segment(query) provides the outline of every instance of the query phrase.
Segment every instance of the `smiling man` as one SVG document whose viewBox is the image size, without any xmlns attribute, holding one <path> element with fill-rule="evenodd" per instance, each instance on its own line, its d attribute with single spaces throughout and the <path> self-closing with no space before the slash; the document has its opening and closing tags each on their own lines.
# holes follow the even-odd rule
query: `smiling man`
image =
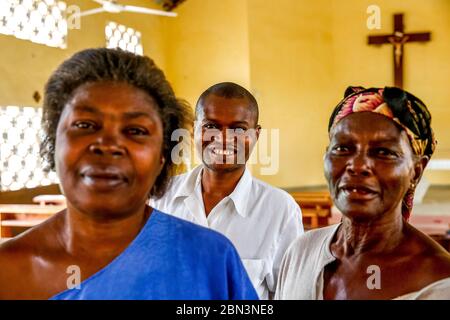
<svg viewBox="0 0 450 320">
<path fill-rule="evenodd" d="M 234 83 L 226 82 L 217 84 L 207 89 L 199 98 L 196 106 L 195 139 L 196 150 L 201 153 L 202 164 L 186 174 L 173 177 L 170 189 L 162 198 L 152 201 L 152 206 L 164 212 L 169 212 L 181 218 L 216 230 L 227 236 L 234 244 L 261 299 L 269 299 L 274 292 L 281 260 L 284 253 L 291 242 L 303 232 L 300 208 L 289 194 L 254 178 L 246 167 L 246 163 L 258 138 L 261 128 L 258 124 L 258 105 L 252 94 L 244 88 Z"/>
</svg>

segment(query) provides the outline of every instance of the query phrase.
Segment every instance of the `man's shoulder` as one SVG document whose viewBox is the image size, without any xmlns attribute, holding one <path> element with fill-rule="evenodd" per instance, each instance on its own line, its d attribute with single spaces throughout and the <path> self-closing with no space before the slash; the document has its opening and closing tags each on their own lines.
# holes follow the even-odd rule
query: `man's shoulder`
<svg viewBox="0 0 450 320">
<path fill-rule="evenodd" d="M 165 194 L 164 193 L 163 198 L 168 195 L 172 196 L 178 191 L 181 186 L 185 184 L 191 173 L 192 172 L 185 172 L 185 173 L 173 176 L 170 178 L 167 190 Z"/>
<path fill-rule="evenodd" d="M 179 184 L 184 182 L 193 174 L 195 169 L 188 171 L 184 173 L 176 175 L 171 177 L 170 181 L 171 185 L 179 185 Z"/>
<path fill-rule="evenodd" d="M 270 223 L 271 230 L 279 230 L 275 232 L 280 232 L 287 226 L 295 226 L 303 231 L 302 222 L 302 215 L 301 208 L 290 194 L 284 190 L 269 184 L 256 178 L 252 177 L 252 183 L 249 197 L 246 199 L 247 205 L 246 211 L 261 221 L 265 225 Z"/>
<path fill-rule="evenodd" d="M 174 195 L 178 194 L 181 188 L 193 189 L 194 188 L 198 173 L 200 168 L 198 166 L 190 171 L 177 175 L 171 177 L 166 191 L 164 195 L 160 198 L 154 201 L 161 201 L 168 198 L 172 200 Z"/>
<path fill-rule="evenodd" d="M 266 200 L 272 204 L 276 205 L 278 208 L 282 209 L 286 208 L 286 207 L 290 209 L 299 207 L 298 205 L 290 194 L 284 190 L 280 188 L 271 185 L 265 182 L 254 177 L 252 177 L 252 193 L 255 192 L 255 198 L 259 201 Z"/>
<path fill-rule="evenodd" d="M 185 187 L 188 182 L 189 177 L 192 175 L 192 171 L 190 171 L 185 173 L 171 177 L 166 191 L 162 196 L 157 198 L 155 197 L 151 197 L 149 203 L 153 207 L 154 207 L 163 211 L 173 211 L 176 206 L 175 199 L 176 201 L 177 196 L 180 192 L 181 188 Z M 194 185 L 191 187 L 194 188 Z"/>
<path fill-rule="evenodd" d="M 254 177 L 252 177 L 252 182 L 254 186 L 258 191 L 259 192 L 263 194 L 282 199 L 288 199 L 294 201 L 292 197 L 289 193 L 282 189 L 278 187 L 273 186 L 266 182 Z"/>
</svg>

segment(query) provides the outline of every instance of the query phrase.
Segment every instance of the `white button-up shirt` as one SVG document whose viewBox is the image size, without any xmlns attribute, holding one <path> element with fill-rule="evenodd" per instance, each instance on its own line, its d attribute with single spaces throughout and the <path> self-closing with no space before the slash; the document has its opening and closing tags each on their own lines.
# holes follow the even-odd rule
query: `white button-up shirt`
<svg viewBox="0 0 450 320">
<path fill-rule="evenodd" d="M 150 199 L 150 205 L 158 210 L 215 230 L 223 234 L 231 240 L 240 255 L 251 280 L 261 299 L 267 299 L 272 296 L 275 291 L 281 260 L 290 243 L 296 238 L 303 233 L 303 227 L 300 207 L 288 193 L 252 177 L 247 168 L 233 192 L 218 203 L 206 217 L 202 195 L 201 174 L 204 166 L 198 166 L 190 172 L 174 177 L 168 190 L 164 196 L 158 200 Z"/>
</svg>

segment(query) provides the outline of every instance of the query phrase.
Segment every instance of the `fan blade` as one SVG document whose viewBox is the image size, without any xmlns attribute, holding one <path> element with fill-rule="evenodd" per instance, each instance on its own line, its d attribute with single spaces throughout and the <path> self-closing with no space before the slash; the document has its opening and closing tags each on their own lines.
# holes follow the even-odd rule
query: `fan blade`
<svg viewBox="0 0 450 320">
<path fill-rule="evenodd" d="M 176 17 L 177 15 L 177 13 L 172 12 L 168 12 L 160 10 L 153 9 L 141 7 L 125 5 L 126 6 L 122 6 L 122 10 L 124 11 L 138 13 L 150 14 L 163 16 L 172 17 Z"/>
<path fill-rule="evenodd" d="M 81 12 L 79 13 L 81 14 L 74 14 L 74 16 L 81 16 L 79 17 L 91 15 L 99 13 L 106 12 L 103 8 L 96 8 L 94 9 L 88 10 Z"/>
</svg>

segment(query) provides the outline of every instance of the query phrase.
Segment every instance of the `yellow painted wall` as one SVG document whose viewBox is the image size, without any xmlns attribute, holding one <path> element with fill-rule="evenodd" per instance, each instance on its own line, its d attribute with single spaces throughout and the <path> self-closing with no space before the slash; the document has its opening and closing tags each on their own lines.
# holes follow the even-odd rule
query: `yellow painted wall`
<svg viewBox="0 0 450 320">
<path fill-rule="evenodd" d="M 299 0 L 294 1 L 288 0 L 271 1 L 249 0 L 249 23 L 251 88 L 259 102 L 262 126 L 267 129 L 280 129 L 279 170 L 276 175 L 261 175 L 258 166 L 252 171 L 257 177 L 277 186 L 289 187 L 324 184 L 322 170 L 322 155 L 327 141 L 326 128 L 326 121 L 329 111 L 328 107 L 333 100 L 327 91 L 333 84 L 333 67 L 330 59 L 332 46 L 331 12 L 330 1 L 326 0 L 313 1 Z"/>
<path fill-rule="evenodd" d="M 63 60 L 68 58 L 74 53 L 85 48 L 105 46 L 105 27 L 107 22 L 112 21 L 123 24 L 141 31 L 144 50 L 144 54 L 152 57 L 159 66 L 164 69 L 166 64 L 165 57 L 165 43 L 163 25 L 164 18 L 155 16 L 124 13 L 118 15 L 103 13 L 97 15 L 87 16 L 81 19 L 81 28 L 77 30 L 69 30 L 67 49 L 52 48 L 27 41 L 17 39 L 12 36 L 0 35 L 0 73 L 2 77 L 0 84 L 0 105 L 6 105 L 10 104 L 17 105 L 37 106 L 41 103 L 36 103 L 32 97 L 35 90 L 42 94 L 44 86 L 51 73 Z M 76 4 L 83 10 L 98 7 L 94 2 L 85 0 L 81 1 L 66 1 L 67 5 Z M 127 1 L 127 4 L 150 6 L 151 2 L 147 0 Z"/>
<path fill-rule="evenodd" d="M 250 83 L 249 76 L 249 53 L 247 13 L 247 5 L 246 0 L 188 0 L 177 8 L 178 18 L 165 21 L 166 29 L 167 51 L 166 59 L 167 63 L 167 74 L 173 85 L 178 96 L 187 100 L 193 106 L 199 95 L 208 87 L 218 82 L 227 81 L 232 81 L 248 87 Z"/>
</svg>

